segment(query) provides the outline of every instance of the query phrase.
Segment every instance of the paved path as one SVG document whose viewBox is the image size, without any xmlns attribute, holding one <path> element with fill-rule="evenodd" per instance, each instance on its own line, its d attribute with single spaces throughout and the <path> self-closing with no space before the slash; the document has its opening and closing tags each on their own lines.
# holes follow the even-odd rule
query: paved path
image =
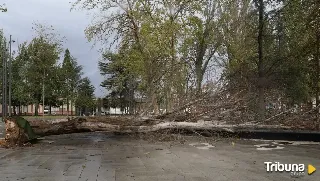
<svg viewBox="0 0 320 181">
<path fill-rule="evenodd" d="M 162 181 L 166 180 L 171 181 L 210 181 L 208 180 L 222 181 L 233 180 L 242 181 L 301 180 L 320 181 L 320 172 L 297 179 L 292 178 L 289 173 L 267 173 L 264 164 L 265 161 L 279 161 L 285 163 L 297 163 L 312 164 L 316 167 L 320 168 L 320 145 L 284 145 L 280 150 L 257 150 L 258 146 L 253 146 L 263 142 L 247 141 L 236 141 L 233 145 L 231 141 L 225 140 L 210 144 L 202 144 L 198 141 L 191 139 L 184 144 L 172 144 L 168 142 L 158 143 L 149 143 L 145 141 L 124 136 L 119 136 L 102 133 L 84 133 L 78 134 L 51 136 L 47 137 L 32 147 L 13 149 L 0 149 L 0 181 L 7 181 L 21 180 L 26 181 L 78 181 Z"/>
</svg>

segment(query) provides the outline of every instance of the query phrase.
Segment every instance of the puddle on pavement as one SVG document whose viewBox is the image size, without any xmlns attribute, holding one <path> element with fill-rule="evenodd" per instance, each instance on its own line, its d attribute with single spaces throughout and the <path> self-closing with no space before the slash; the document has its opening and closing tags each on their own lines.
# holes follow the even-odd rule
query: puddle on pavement
<svg viewBox="0 0 320 181">
<path fill-rule="evenodd" d="M 199 149 L 205 150 L 212 149 L 216 146 L 214 146 L 208 143 L 192 143 L 188 145 L 198 148 Z"/>
<path fill-rule="evenodd" d="M 282 141 L 278 142 L 273 142 L 274 144 L 285 145 L 291 145 L 294 143 L 292 142 L 285 141 Z"/>
<path fill-rule="evenodd" d="M 264 150 L 262 151 L 269 150 L 277 150 L 284 149 L 284 147 L 276 146 L 274 147 L 258 147 L 257 150 Z"/>
<path fill-rule="evenodd" d="M 260 150 L 276 150 L 283 149 L 286 147 L 282 147 L 276 144 L 261 144 L 257 145 L 253 145 L 258 148 L 255 149 Z"/>
<path fill-rule="evenodd" d="M 283 146 L 289 146 L 306 145 L 320 145 L 320 143 L 319 142 L 315 142 L 299 141 L 273 141 L 273 142 L 268 144 L 264 144 L 254 145 L 255 146 L 257 150 L 274 150 L 276 149 L 277 150 L 286 148 Z"/>
</svg>

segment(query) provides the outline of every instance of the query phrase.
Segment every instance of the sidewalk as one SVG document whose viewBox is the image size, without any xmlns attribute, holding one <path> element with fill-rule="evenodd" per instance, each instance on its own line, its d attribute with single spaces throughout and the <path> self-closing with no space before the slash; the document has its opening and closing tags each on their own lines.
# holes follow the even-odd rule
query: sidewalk
<svg viewBox="0 0 320 181">
<path fill-rule="evenodd" d="M 306 175 L 300 178 L 293 178 L 288 172 L 279 172 L 267 173 L 264 162 L 276 161 L 284 164 L 289 163 L 306 165 L 310 164 L 319 169 L 320 158 L 319 151 L 320 147 L 319 143 L 287 142 L 272 142 L 233 139 L 216 141 L 202 140 L 197 137 L 184 137 L 185 143 L 181 144 L 178 140 L 170 142 L 150 142 L 129 136 L 123 136 L 98 132 L 94 133 L 83 133 L 64 135 L 47 136 L 31 147 L 25 147 L 21 149 L 0 149 L 0 180 L 7 181 L 19 180 L 30 181 L 109 181 L 209 181 L 213 180 L 220 181 L 236 180 L 241 181 L 272 181 L 276 180 L 287 181 L 297 180 L 306 181 L 319 181 L 319 172 L 311 175 Z"/>
</svg>

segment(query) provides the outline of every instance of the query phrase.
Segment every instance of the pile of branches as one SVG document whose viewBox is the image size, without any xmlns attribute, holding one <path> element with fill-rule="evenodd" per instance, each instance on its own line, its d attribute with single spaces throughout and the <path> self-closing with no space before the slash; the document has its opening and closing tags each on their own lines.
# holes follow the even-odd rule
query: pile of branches
<svg viewBox="0 0 320 181">
<path fill-rule="evenodd" d="M 300 109 L 292 108 L 285 111 L 272 116 L 265 121 L 266 124 L 272 124 L 270 125 L 278 124 L 292 127 L 292 129 L 303 130 L 320 130 L 320 116 L 317 108 L 304 109 Z"/>
<path fill-rule="evenodd" d="M 178 122 L 194 122 L 209 121 L 214 122 L 217 124 L 234 125 L 243 124 L 268 125 L 275 125 L 288 127 L 299 130 L 320 130 L 320 116 L 317 108 L 314 108 L 301 105 L 290 105 L 287 100 L 282 99 L 283 95 L 278 92 L 268 92 L 266 99 L 268 103 L 273 103 L 274 107 L 266 107 L 266 120 L 258 122 L 258 118 L 256 104 L 257 106 L 257 95 L 254 93 L 249 93 L 255 91 L 249 91 L 244 89 L 231 91 L 224 89 L 218 91 L 204 94 L 191 101 L 187 104 L 173 111 L 156 117 L 158 119 L 160 119 Z"/>
<path fill-rule="evenodd" d="M 179 122 L 189 122 L 210 121 L 214 121 L 218 123 L 227 124 L 241 124 L 250 121 L 254 121 L 255 116 L 254 110 L 252 110 L 253 100 L 251 95 L 244 91 L 232 92 L 225 90 L 220 90 L 213 93 L 206 93 L 191 101 L 187 104 L 173 111 L 156 117 L 156 118 L 160 119 L 164 119 Z"/>
</svg>

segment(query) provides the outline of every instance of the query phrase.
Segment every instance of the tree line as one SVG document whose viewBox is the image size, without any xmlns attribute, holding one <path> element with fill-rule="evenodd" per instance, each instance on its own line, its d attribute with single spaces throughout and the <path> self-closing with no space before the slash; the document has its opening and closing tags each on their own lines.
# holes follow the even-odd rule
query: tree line
<svg viewBox="0 0 320 181">
<path fill-rule="evenodd" d="M 316 105 L 319 105 L 320 84 L 319 80 L 320 70 L 319 50 L 320 42 L 320 2 L 316 0 L 229 0 L 225 1 L 213 0 L 166 0 L 162 1 L 146 0 L 78 0 L 72 7 L 99 12 L 85 31 L 89 40 L 102 42 L 117 49 L 107 47 L 102 55 L 102 59 L 99 64 L 101 74 L 107 76 L 102 85 L 110 91 L 109 100 L 123 104 L 130 107 L 135 101 L 134 97 L 137 93 L 145 98 L 147 104 L 146 109 L 157 114 L 161 110 L 171 111 L 177 106 L 182 105 L 203 93 L 203 87 L 206 83 L 205 77 L 211 78 L 215 86 L 221 85 L 231 93 L 242 91 L 247 92 L 250 96 L 251 105 L 260 121 L 265 119 L 267 102 L 273 97 L 289 106 L 302 103 L 310 105 L 313 99 L 316 99 Z M 213 71 L 222 73 L 217 75 L 218 81 L 213 80 Z"/>
<path fill-rule="evenodd" d="M 83 70 L 82 66 L 78 64 L 77 60 L 68 49 L 63 49 L 64 38 L 57 33 L 52 26 L 38 24 L 34 24 L 33 31 L 34 29 L 35 34 L 31 41 L 22 43 L 18 45 L 18 50 L 9 55 L 8 48 L 8 41 L 4 35 L 4 31 L 0 31 L 0 44 L 1 60 L 4 58 L 8 60 L 10 55 L 12 58 L 12 98 L 13 114 L 22 114 L 22 106 L 26 106 L 31 104 L 35 105 L 35 115 L 38 115 L 38 107 L 44 103 L 44 105 L 49 107 L 50 115 L 52 107 L 58 107 L 62 106 L 62 115 L 63 113 L 63 105 L 67 105 L 67 111 L 73 113 L 73 109 L 69 110 L 69 104 L 76 107 L 78 114 L 87 112 L 91 109 L 95 108 L 94 93 L 94 89 L 88 77 L 83 77 Z M 1 68 L 3 66 L 1 62 Z"/>
</svg>

